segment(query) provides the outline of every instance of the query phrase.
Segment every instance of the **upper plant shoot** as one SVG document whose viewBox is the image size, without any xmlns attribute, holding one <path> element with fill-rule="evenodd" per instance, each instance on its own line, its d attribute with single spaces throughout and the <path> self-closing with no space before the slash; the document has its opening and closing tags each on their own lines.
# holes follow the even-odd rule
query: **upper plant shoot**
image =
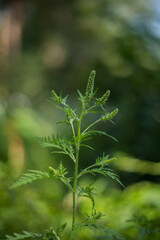
<svg viewBox="0 0 160 240">
<path fill-rule="evenodd" d="M 67 155 L 74 164 L 74 168 L 72 172 L 72 177 L 68 177 L 68 171 L 63 165 L 63 161 L 60 161 L 58 168 L 51 166 L 48 167 L 48 172 L 45 172 L 37 170 L 30 170 L 21 177 L 12 187 L 12 188 L 32 182 L 36 180 L 47 179 L 51 180 L 55 179 L 61 181 L 68 189 L 72 194 L 72 201 L 73 205 L 72 214 L 72 228 L 70 232 L 69 240 L 80 239 L 79 233 L 81 229 L 90 228 L 97 231 L 98 229 L 101 236 L 99 239 L 117 239 L 121 240 L 124 239 L 122 236 L 109 228 L 99 224 L 99 220 L 104 216 L 101 211 L 97 211 L 95 208 L 95 202 L 94 197 L 95 193 L 95 189 L 92 182 L 85 186 L 80 186 L 79 181 L 80 178 L 87 174 L 95 175 L 100 174 L 106 177 L 109 177 L 115 180 L 123 186 L 119 178 L 108 165 L 116 159 L 108 156 L 105 152 L 102 156 L 93 158 L 92 164 L 83 169 L 79 170 L 78 166 L 80 161 L 79 154 L 82 147 L 87 147 L 93 149 L 91 146 L 84 143 L 94 135 L 98 134 L 106 136 L 116 140 L 116 139 L 109 134 L 103 131 L 95 130 L 94 127 L 100 122 L 107 121 L 112 123 L 114 118 L 118 112 L 117 108 L 110 112 L 106 108 L 106 102 L 108 99 L 110 94 L 110 90 L 108 90 L 99 98 L 95 98 L 94 85 L 96 73 L 94 69 L 90 74 L 88 80 L 85 95 L 78 91 L 81 108 L 80 112 L 78 112 L 69 105 L 68 100 L 68 96 L 62 98 L 62 94 L 58 95 L 53 89 L 51 100 L 55 102 L 57 107 L 65 113 L 65 118 L 57 123 L 64 123 L 71 128 L 72 137 L 69 139 L 65 137 L 61 137 L 57 135 L 53 135 L 49 137 L 37 138 L 42 147 L 47 147 L 53 149 L 50 151 L 54 154 Z M 77 215 L 76 211 L 77 201 L 79 197 L 88 197 L 91 201 L 91 207 L 90 211 L 86 213 L 86 217 L 81 221 L 77 221 Z M 53 239 L 58 240 L 62 239 L 63 232 L 66 224 L 62 224 L 61 231 L 55 231 L 51 228 L 48 232 L 52 238 L 43 238 L 44 235 L 39 235 L 39 239 Z M 14 236 L 14 237 L 7 236 L 7 239 L 23 239 L 32 236 L 32 239 L 37 239 L 37 234 L 25 232 L 23 234 Z M 96 119 L 88 125 L 84 124 L 83 119 L 88 114 L 93 114 L 98 115 Z"/>
</svg>

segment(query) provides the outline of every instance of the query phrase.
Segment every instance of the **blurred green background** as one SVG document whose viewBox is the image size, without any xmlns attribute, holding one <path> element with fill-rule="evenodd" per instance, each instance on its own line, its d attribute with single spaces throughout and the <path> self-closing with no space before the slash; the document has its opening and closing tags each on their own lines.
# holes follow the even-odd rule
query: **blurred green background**
<svg viewBox="0 0 160 240">
<path fill-rule="evenodd" d="M 43 229 L 58 225 L 68 221 L 68 229 L 70 224 L 72 198 L 59 182 L 39 182 L 12 190 L 8 187 L 27 169 L 47 170 L 49 165 L 57 165 L 62 157 L 52 155 L 48 150 L 40 147 L 36 140 L 36 136 L 48 136 L 54 133 L 69 135 L 71 130 L 55 124 L 62 117 L 60 112 L 48 101 L 52 88 L 58 93 L 62 92 L 64 96 L 69 94 L 70 103 L 74 107 L 76 102 L 77 90 L 85 91 L 86 81 L 91 70 L 95 69 L 97 73 L 96 80 L 97 96 L 103 94 L 107 88 L 111 90 L 108 109 L 119 108 L 119 113 L 115 121 L 116 125 L 104 124 L 97 126 L 119 139 L 118 144 L 107 138 L 95 137 L 91 143 L 96 149 L 95 153 L 89 150 L 81 152 L 81 159 L 80 168 L 87 166 L 94 161 L 95 157 L 105 152 L 117 157 L 113 167 L 119 175 L 126 188 L 124 189 L 107 179 L 96 178 L 97 193 L 96 202 L 97 208 L 105 213 L 104 224 L 121 233 L 129 240 L 140 239 L 160 239 L 159 228 L 160 222 L 160 165 L 159 161 L 160 151 L 160 15 L 160 4 L 158 0 L 132 1 L 120 0 L 48 0 L 44 1 L 40 0 L 20 0 L 4 1 L 0 0 L 0 7 L 0 238 L 7 234 L 24 230 L 39 232 Z M 80 201 L 79 206 L 79 214 L 83 216 L 83 209 L 88 208 L 88 202 Z M 64 164 L 70 171 L 74 166 L 66 158 Z M 92 179 L 83 179 L 84 184 Z M 88 239 L 84 232 L 82 239 Z M 134 222 L 127 221 L 134 218 Z"/>
</svg>

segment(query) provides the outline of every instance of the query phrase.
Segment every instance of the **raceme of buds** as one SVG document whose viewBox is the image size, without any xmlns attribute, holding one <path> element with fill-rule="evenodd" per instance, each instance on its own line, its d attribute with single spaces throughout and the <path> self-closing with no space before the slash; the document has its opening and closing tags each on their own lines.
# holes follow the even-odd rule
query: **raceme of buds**
<svg viewBox="0 0 160 240">
<path fill-rule="evenodd" d="M 118 108 L 115 109 L 115 110 L 110 113 L 107 114 L 103 116 L 102 117 L 101 119 L 105 121 L 106 120 L 111 120 L 118 112 Z"/>
<path fill-rule="evenodd" d="M 85 105 L 87 105 L 89 103 L 93 96 L 94 87 L 94 83 L 96 72 L 94 69 L 93 71 L 91 71 L 88 81 L 88 82 L 85 95 Z"/>
<path fill-rule="evenodd" d="M 97 99 L 96 104 L 97 105 L 101 105 L 105 104 L 106 100 L 107 101 L 110 94 L 110 90 L 106 91 L 106 92 L 102 97 Z"/>
<path fill-rule="evenodd" d="M 115 114 L 116 116 L 118 112 L 118 108 L 115 109 L 115 110 L 110 113 L 111 118 L 115 116 Z"/>
</svg>

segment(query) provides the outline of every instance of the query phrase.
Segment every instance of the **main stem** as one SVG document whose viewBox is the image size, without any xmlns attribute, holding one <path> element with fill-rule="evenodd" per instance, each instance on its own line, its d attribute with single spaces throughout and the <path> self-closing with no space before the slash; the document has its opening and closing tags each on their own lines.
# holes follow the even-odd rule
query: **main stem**
<svg viewBox="0 0 160 240">
<path fill-rule="evenodd" d="M 81 122 L 83 114 L 83 111 L 79 120 L 78 129 L 78 131 L 76 145 L 76 155 L 75 170 L 74 179 L 73 194 L 73 210 L 72 225 L 72 232 L 73 232 L 75 225 L 76 209 L 76 191 L 77 187 L 78 175 L 78 163 L 79 157 L 80 143 L 81 127 Z"/>
<path fill-rule="evenodd" d="M 76 150 L 77 152 L 76 151 L 76 156 L 75 171 L 74 181 L 73 196 L 73 211 L 72 226 L 72 231 L 74 230 L 75 224 L 76 207 L 76 195 L 77 181 L 78 177 L 77 179 L 78 171 L 78 162 L 79 150 L 79 146 L 77 146 Z"/>
</svg>

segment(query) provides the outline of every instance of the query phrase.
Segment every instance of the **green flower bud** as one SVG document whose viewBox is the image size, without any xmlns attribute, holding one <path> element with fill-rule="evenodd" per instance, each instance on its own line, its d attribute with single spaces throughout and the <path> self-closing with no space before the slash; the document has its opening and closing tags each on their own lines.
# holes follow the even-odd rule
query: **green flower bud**
<svg viewBox="0 0 160 240">
<path fill-rule="evenodd" d="M 101 120 L 106 121 L 106 120 L 110 120 L 111 118 L 110 119 L 110 114 L 105 114 L 107 115 L 102 116 Z"/>
<path fill-rule="evenodd" d="M 107 101 L 110 94 L 110 90 L 106 91 L 106 92 L 102 97 L 97 99 L 96 103 L 97 105 L 101 105 L 105 104 L 106 100 Z"/>
<path fill-rule="evenodd" d="M 118 112 L 118 108 L 115 109 L 115 110 L 110 113 L 110 117 L 113 118 Z"/>
<path fill-rule="evenodd" d="M 49 166 L 50 174 L 55 175 L 57 172 L 55 169 Z"/>
<path fill-rule="evenodd" d="M 118 112 L 118 111 L 117 107 L 115 110 L 110 113 L 107 114 L 103 116 L 102 117 L 101 119 L 105 121 L 107 120 L 111 120 Z"/>
<path fill-rule="evenodd" d="M 94 83 L 96 72 L 94 69 L 93 71 L 91 71 L 88 81 L 88 82 L 85 95 L 85 105 L 87 105 L 90 101 L 93 96 L 94 87 Z"/>
<path fill-rule="evenodd" d="M 96 220 L 97 219 L 98 219 L 102 216 L 102 212 L 100 211 L 94 216 Z"/>
</svg>

